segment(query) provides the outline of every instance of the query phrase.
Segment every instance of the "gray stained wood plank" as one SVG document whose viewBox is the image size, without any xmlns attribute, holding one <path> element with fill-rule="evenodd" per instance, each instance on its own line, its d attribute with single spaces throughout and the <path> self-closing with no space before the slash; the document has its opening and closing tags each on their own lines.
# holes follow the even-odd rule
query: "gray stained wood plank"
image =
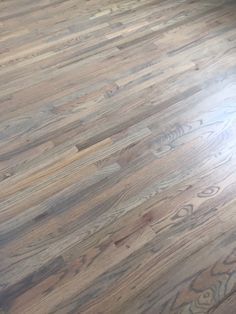
<svg viewBox="0 0 236 314">
<path fill-rule="evenodd" d="M 0 313 L 31 314 L 74 313 L 99 314 L 225 314 L 236 313 L 236 83 L 236 2 L 232 0 L 114 0 L 85 1 L 69 0 L 10 0 L 0 2 Z"/>
</svg>

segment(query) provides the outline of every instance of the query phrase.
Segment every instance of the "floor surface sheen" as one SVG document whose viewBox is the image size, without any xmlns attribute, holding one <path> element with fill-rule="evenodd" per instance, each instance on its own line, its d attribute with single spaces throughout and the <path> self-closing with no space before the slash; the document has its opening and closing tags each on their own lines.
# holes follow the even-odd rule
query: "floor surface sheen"
<svg viewBox="0 0 236 314">
<path fill-rule="evenodd" d="M 0 0 L 0 314 L 30 314 L 236 314 L 236 0 Z"/>
</svg>

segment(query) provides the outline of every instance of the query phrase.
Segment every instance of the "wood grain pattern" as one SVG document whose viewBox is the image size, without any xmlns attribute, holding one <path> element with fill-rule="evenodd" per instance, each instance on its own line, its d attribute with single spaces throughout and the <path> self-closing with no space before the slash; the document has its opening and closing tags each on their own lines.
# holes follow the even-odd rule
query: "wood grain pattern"
<svg viewBox="0 0 236 314">
<path fill-rule="evenodd" d="M 98 314 L 236 314 L 236 54 L 236 2 L 232 0 L 114 0 L 85 1 L 67 0 L 8 0 L 0 3 L 0 313 L 29 314 L 75 313 Z"/>
</svg>

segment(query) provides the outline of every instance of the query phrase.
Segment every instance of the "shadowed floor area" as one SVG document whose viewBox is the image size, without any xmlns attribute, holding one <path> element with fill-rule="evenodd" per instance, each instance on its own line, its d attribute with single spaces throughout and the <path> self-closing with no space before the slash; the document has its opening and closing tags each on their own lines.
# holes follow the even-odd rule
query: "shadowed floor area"
<svg viewBox="0 0 236 314">
<path fill-rule="evenodd" d="M 94 314 L 236 314 L 236 302 L 236 1 L 223 0 L 8 0 L 0 2 L 0 313 L 25 314 L 79 313 Z"/>
</svg>

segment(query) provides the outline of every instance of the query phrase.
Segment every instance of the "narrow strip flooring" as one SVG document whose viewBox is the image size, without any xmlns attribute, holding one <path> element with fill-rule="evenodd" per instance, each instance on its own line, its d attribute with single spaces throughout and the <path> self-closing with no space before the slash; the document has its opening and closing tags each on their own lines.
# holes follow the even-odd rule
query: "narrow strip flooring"
<svg viewBox="0 0 236 314">
<path fill-rule="evenodd" d="M 232 0 L 15 0 L 1 0 L 0 5 L 0 313 L 23 314 L 81 313 L 90 314 L 236 314 L 236 1 Z"/>
</svg>

